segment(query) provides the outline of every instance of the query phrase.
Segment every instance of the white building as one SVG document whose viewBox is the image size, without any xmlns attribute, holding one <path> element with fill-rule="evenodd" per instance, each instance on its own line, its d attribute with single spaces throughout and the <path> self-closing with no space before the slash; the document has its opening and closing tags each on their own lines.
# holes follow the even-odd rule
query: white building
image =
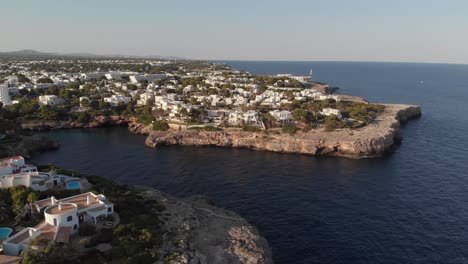
<svg viewBox="0 0 468 264">
<path fill-rule="evenodd" d="M 21 173 L 33 172 L 37 172 L 37 167 L 33 165 L 27 164 L 25 162 L 24 158 L 20 156 L 15 156 L 7 158 L 1 159 L 0 160 L 0 176 Z"/>
<path fill-rule="evenodd" d="M 137 99 L 137 105 L 147 105 L 148 101 L 153 100 L 154 100 L 154 92 L 150 91 L 147 91 L 147 92 L 140 94 L 140 97 L 138 101 Z"/>
<path fill-rule="evenodd" d="M 282 124 L 290 124 L 292 121 L 292 116 L 290 111 L 282 110 L 273 110 L 275 111 L 270 111 L 269 113 L 276 121 L 281 123 Z"/>
<path fill-rule="evenodd" d="M 105 74 L 105 77 L 109 80 L 122 80 L 122 77 L 121 79 L 122 74 L 118 72 L 111 72 L 113 73 L 109 73 Z"/>
<path fill-rule="evenodd" d="M 233 126 L 245 125 L 254 126 L 261 126 L 262 124 L 259 113 L 254 110 L 250 110 L 246 112 L 238 111 L 234 111 L 229 114 L 228 123 Z"/>
<path fill-rule="evenodd" d="M 63 101 L 55 95 L 43 95 L 38 97 L 39 103 L 40 105 L 44 105 L 55 106 L 61 104 Z"/>
<path fill-rule="evenodd" d="M 133 75 L 129 76 L 129 78 L 130 82 L 134 83 L 138 83 L 143 80 L 147 80 L 148 82 L 152 82 L 156 80 L 162 80 L 167 78 L 167 75 L 165 74 L 147 74 L 143 75 Z"/>
<path fill-rule="evenodd" d="M 104 75 L 103 73 L 95 72 L 93 73 L 84 73 L 80 74 L 80 79 L 85 80 L 83 81 L 88 81 L 95 80 Z"/>
<path fill-rule="evenodd" d="M 325 116 L 329 116 L 333 115 L 338 116 L 336 117 L 340 119 L 342 118 L 341 111 L 337 109 L 331 108 L 323 108 L 321 112 L 320 110 L 320 114 Z"/>
<path fill-rule="evenodd" d="M 90 192 L 58 200 L 53 197 L 38 201 L 34 204 L 34 208 L 39 212 L 44 213 L 45 221 L 34 227 L 29 227 L 24 229 L 3 241 L 2 246 L 5 255 L 10 255 L 14 256 L 18 255 L 23 251 L 28 249 L 28 242 L 33 239 L 40 237 L 44 237 L 57 242 L 65 243 L 69 242 L 70 236 L 76 233 L 80 224 L 85 222 L 92 221 L 96 222 L 99 217 L 105 217 L 114 213 L 114 205 L 109 202 L 103 194 L 96 195 Z"/>
<path fill-rule="evenodd" d="M 0 189 L 4 188 L 8 188 L 21 185 L 32 189 L 35 191 L 45 191 L 49 189 L 53 188 L 53 179 L 48 176 L 50 175 L 37 172 L 29 172 L 27 173 L 23 173 L 15 174 L 0 176 Z"/>
<path fill-rule="evenodd" d="M 9 87 L 6 85 L 0 85 L 0 102 L 5 106 L 11 105 L 12 103 L 9 92 Z"/>
<path fill-rule="evenodd" d="M 89 103 L 91 102 L 89 98 L 90 97 L 83 96 L 81 97 L 79 97 L 80 107 L 83 107 L 83 104 L 86 100 L 88 104 Z"/>
<path fill-rule="evenodd" d="M 226 119 L 225 118 L 229 116 L 230 112 L 226 110 L 207 110 L 206 114 L 207 120 L 208 118 L 207 122 L 212 122 L 218 124 L 222 122 Z"/>
<path fill-rule="evenodd" d="M 33 171 L 29 172 L 23 172 L 7 175 L 0 175 L 0 189 L 4 188 L 8 188 L 21 185 L 32 189 L 35 191 L 44 191 L 55 188 L 70 189 L 82 189 L 87 187 L 87 184 L 83 182 L 80 178 L 64 175 L 58 174 L 54 171 L 46 172 L 42 172 Z"/>
<path fill-rule="evenodd" d="M 288 77 L 288 78 L 296 80 L 302 83 L 308 83 L 312 82 L 312 80 L 311 76 L 297 76 L 289 74 L 277 74 L 278 77 Z"/>
<path fill-rule="evenodd" d="M 121 95 L 112 95 L 111 97 L 107 97 L 103 98 L 104 102 L 110 103 L 112 107 L 113 106 L 117 106 L 121 103 L 127 104 L 132 100 L 130 99 L 132 98 Z"/>
</svg>

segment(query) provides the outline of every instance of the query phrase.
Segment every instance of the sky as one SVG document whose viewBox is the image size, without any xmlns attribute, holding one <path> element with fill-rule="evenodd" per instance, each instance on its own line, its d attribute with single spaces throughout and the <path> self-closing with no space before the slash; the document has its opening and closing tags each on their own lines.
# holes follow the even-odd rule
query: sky
<svg viewBox="0 0 468 264">
<path fill-rule="evenodd" d="M 31 49 L 48 52 L 111 54 L 176 56 L 193 59 L 244 60 L 350 61 L 436 62 L 468 64 L 468 0 L 289 0 L 285 1 L 267 0 L 165 0 L 134 0 L 130 1 L 114 0 L 0 0 L 0 51 Z"/>
</svg>

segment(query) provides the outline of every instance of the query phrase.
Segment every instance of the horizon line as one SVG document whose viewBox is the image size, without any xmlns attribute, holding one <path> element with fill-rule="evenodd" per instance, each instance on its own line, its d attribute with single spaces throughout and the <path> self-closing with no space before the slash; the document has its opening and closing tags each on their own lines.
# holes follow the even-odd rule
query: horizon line
<svg viewBox="0 0 468 264">
<path fill-rule="evenodd" d="M 188 58 L 175 55 L 152 55 L 148 54 L 144 55 L 126 54 L 119 53 L 109 54 L 101 54 L 89 52 L 74 52 L 40 51 L 33 49 L 19 49 L 21 50 L 0 51 L 0 53 L 11 53 L 25 51 L 33 51 L 35 52 L 53 55 L 70 55 L 70 56 L 83 54 L 96 56 L 107 57 L 105 56 L 112 57 L 120 56 L 125 57 L 134 57 L 142 59 L 155 59 L 150 57 L 170 58 L 175 58 L 183 60 L 203 61 L 222 62 L 230 62 L 228 61 L 236 62 L 240 62 L 244 61 L 249 62 L 319 62 L 362 63 L 386 63 L 419 64 L 432 64 L 455 65 L 468 65 L 468 63 L 452 62 L 443 62 L 429 61 L 425 62 L 417 61 L 389 61 L 381 60 L 383 61 L 375 60 L 336 60 L 332 59 L 311 60 L 294 59 L 290 60 L 284 59 L 210 59 Z"/>
</svg>

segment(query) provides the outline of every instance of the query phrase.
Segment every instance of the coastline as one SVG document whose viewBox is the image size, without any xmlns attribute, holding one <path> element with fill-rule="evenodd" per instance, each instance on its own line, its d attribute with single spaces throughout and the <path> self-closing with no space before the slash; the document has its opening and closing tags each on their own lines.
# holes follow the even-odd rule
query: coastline
<svg viewBox="0 0 468 264">
<path fill-rule="evenodd" d="M 20 125 L 23 130 L 39 131 L 60 129 L 83 128 L 94 128 L 110 126 L 123 126 L 127 125 L 130 132 L 136 134 L 147 135 L 146 146 L 154 148 L 173 145 L 184 146 L 207 147 L 242 148 L 263 151 L 321 156 L 330 156 L 357 159 L 379 157 L 393 150 L 402 139 L 400 131 L 401 125 L 422 115 L 420 106 L 416 105 L 396 104 L 381 104 L 385 106 L 385 111 L 374 122 L 361 128 L 355 129 L 340 129 L 325 132 L 323 128 L 313 129 L 307 132 L 299 131 L 292 135 L 285 133 L 261 132 L 249 132 L 236 128 L 230 128 L 220 131 L 182 130 L 154 131 L 149 127 L 138 123 L 135 118 L 128 118 L 119 116 L 97 117 L 94 121 L 87 125 L 74 122 L 26 122 Z"/>
<path fill-rule="evenodd" d="M 77 263 L 84 259 L 94 258 L 100 262 L 113 262 L 129 261 L 124 252 L 133 252 L 133 248 L 125 243 L 121 244 L 121 239 L 133 236 L 129 228 L 136 228 L 137 238 L 142 236 L 139 232 L 145 235 L 140 241 L 135 241 L 143 253 L 137 257 L 132 256 L 134 261 L 143 258 L 151 262 L 162 263 L 198 263 L 202 264 L 215 263 L 224 263 L 269 264 L 273 263 L 271 249 L 267 240 L 260 235 L 256 227 L 234 212 L 217 207 L 206 196 L 193 196 L 185 198 L 175 197 L 151 187 L 134 185 L 123 185 L 103 177 L 82 174 L 77 171 L 66 170 L 50 165 L 42 165 L 38 167 L 41 171 L 53 170 L 58 173 L 66 175 L 73 175 L 88 183 L 86 189 L 81 189 L 79 193 L 91 191 L 105 194 L 107 199 L 112 202 L 115 209 L 114 219 L 116 219 L 109 235 L 104 238 L 101 233 L 83 234 L 79 233 L 66 243 L 65 249 L 60 257 L 63 262 Z M 11 203 L 2 203 L 0 206 L 2 226 L 12 227 L 18 224 L 27 227 L 29 222 L 17 222 L 31 212 L 26 205 L 25 210 L 14 214 L 7 213 L 10 209 Z M 122 237 L 122 233 L 117 230 L 128 230 Z"/>
<path fill-rule="evenodd" d="M 421 109 L 418 105 L 385 104 L 386 110 L 372 123 L 364 127 L 356 129 L 343 129 L 327 132 L 320 128 L 305 132 L 300 131 L 292 135 L 283 133 L 279 134 L 258 132 L 248 132 L 237 129 L 229 129 L 221 131 L 199 131 L 193 130 L 157 132 L 138 124 L 129 123 L 129 130 L 133 133 L 148 135 L 145 144 L 150 147 L 156 148 L 162 146 L 178 145 L 183 146 L 212 147 L 228 147 L 287 153 L 341 157 L 357 159 L 364 158 L 379 157 L 392 150 L 401 139 L 400 130 L 401 124 L 421 116 Z"/>
<path fill-rule="evenodd" d="M 158 253 L 163 256 L 176 253 L 172 263 L 247 263 L 266 264 L 273 263 L 271 250 L 266 239 L 261 236 L 256 228 L 236 213 L 214 206 L 206 196 L 193 196 L 185 198 L 177 198 L 150 187 L 144 186 L 133 186 L 138 190 L 142 191 L 141 196 L 149 200 L 156 200 L 161 205 L 165 207 L 163 225 L 165 233 L 161 248 Z"/>
</svg>

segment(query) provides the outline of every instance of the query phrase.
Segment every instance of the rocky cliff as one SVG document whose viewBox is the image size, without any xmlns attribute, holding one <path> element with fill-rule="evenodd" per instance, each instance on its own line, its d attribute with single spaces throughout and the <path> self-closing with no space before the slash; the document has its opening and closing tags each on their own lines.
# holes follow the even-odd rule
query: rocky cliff
<svg viewBox="0 0 468 264">
<path fill-rule="evenodd" d="M 57 149 L 61 146 L 58 142 L 51 140 L 44 136 L 38 135 L 21 135 L 14 140 L 3 142 L 5 141 L 0 142 L 0 158 L 5 157 L 20 155 L 24 157 L 30 157 L 33 153 Z"/>
<path fill-rule="evenodd" d="M 267 264 L 273 262 L 270 248 L 267 241 L 259 235 L 258 231 L 244 219 L 233 212 L 216 207 L 204 196 L 197 196 L 181 199 L 162 193 L 155 189 L 141 186 L 137 188 L 144 190 L 143 195 L 144 199 L 155 199 L 165 207 L 164 215 L 167 219 L 162 227 L 165 232 L 162 245 L 158 253 L 162 256 L 171 255 L 171 263 L 176 264 L 191 263 L 219 263 Z"/>
<path fill-rule="evenodd" d="M 131 119 L 120 116 L 97 116 L 87 124 L 82 123 L 73 121 L 28 121 L 26 120 L 21 122 L 21 128 L 24 130 L 31 130 L 38 131 L 56 129 L 81 128 L 94 128 L 108 126 L 119 126 L 126 125 Z"/>
<path fill-rule="evenodd" d="M 293 135 L 281 133 L 265 132 L 255 133 L 243 131 L 239 129 L 230 129 L 214 132 L 187 130 L 183 131 L 149 132 L 147 128 L 135 124 L 129 129 L 135 133 L 149 133 L 146 144 L 151 147 L 157 147 L 167 145 L 198 146 L 235 147 L 286 153 L 335 156 L 353 158 L 361 158 L 381 156 L 392 148 L 400 139 L 400 124 L 421 115 L 421 107 L 413 105 L 386 104 L 385 111 L 371 124 L 358 129 L 343 129 L 327 132 L 322 129 L 314 129 L 307 132 L 300 131 Z"/>
</svg>

